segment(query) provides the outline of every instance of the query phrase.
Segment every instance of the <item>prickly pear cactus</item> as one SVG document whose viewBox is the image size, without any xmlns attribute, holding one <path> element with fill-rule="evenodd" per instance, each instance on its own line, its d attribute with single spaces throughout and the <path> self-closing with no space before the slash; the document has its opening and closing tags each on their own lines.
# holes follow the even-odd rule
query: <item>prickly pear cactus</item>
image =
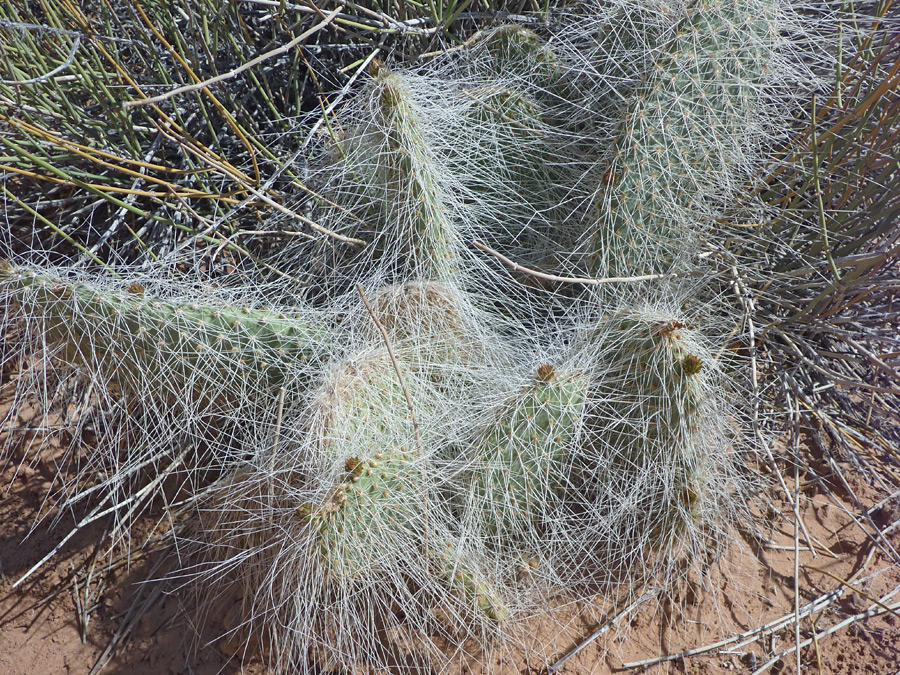
<svg viewBox="0 0 900 675">
<path fill-rule="evenodd" d="M 423 440 L 418 430 L 418 415 L 425 422 L 436 413 L 428 408 L 436 402 L 423 391 L 427 385 L 405 370 L 397 372 L 387 352 L 380 350 L 346 360 L 324 383 L 313 404 L 311 434 L 319 440 L 321 454 L 344 460 L 342 475 L 321 504 L 303 503 L 298 508 L 298 513 L 317 532 L 325 575 L 347 580 L 379 573 L 379 567 L 396 567 L 392 552 L 400 550 L 418 550 L 428 557 L 437 574 L 445 574 L 449 584 L 475 596 L 478 607 L 496 617 L 503 612 L 494 608 L 487 593 L 481 596 L 477 579 L 459 560 L 448 555 L 448 544 L 438 533 L 440 528 L 431 529 L 428 517 L 440 519 L 443 508 L 435 496 L 429 460 L 421 455 L 423 442 L 431 446 L 434 441 L 427 437 Z M 405 394 L 410 394 L 414 413 L 409 408 Z"/>
<path fill-rule="evenodd" d="M 578 14 L 539 32 L 512 25 L 489 31 L 418 71 L 379 64 L 329 123 L 309 161 L 311 215 L 335 231 L 369 243 L 364 249 L 332 254 L 333 241 L 284 246 L 270 261 L 321 279 L 315 310 L 303 301 L 284 302 L 296 288 L 294 278 L 241 292 L 258 277 L 225 278 L 221 290 L 205 292 L 202 272 L 182 282 L 173 266 L 145 286 L 134 269 L 113 269 L 122 279 L 80 274 L 77 279 L 12 263 L 0 266 L 0 300 L 6 307 L 3 328 L 20 337 L 16 358 L 51 357 L 59 369 L 86 377 L 107 402 L 122 389 L 161 408 L 175 401 L 188 443 L 210 444 L 211 428 L 193 423 L 214 411 L 221 440 L 213 442 L 215 475 L 198 480 L 193 504 L 202 515 L 187 527 L 208 584 L 242 580 L 278 668 L 289 673 L 314 667 L 388 669 L 402 657 L 439 671 L 461 657 L 440 645 L 491 645 L 514 634 L 517 619 L 540 613 L 559 598 L 580 600 L 656 576 L 661 580 L 688 552 L 711 546 L 706 533 L 727 528 L 730 498 L 741 487 L 732 461 L 729 396 L 735 386 L 713 356 L 726 348 L 722 331 L 704 329 L 677 306 L 700 296 L 704 268 L 691 254 L 739 183 L 757 166 L 753 138 L 773 123 L 759 108 L 770 91 L 769 72 L 779 58 L 777 18 L 787 11 L 773 0 L 705 0 L 690 5 L 595 6 L 596 22 Z M 471 243 L 478 238 L 537 267 L 551 259 L 566 273 L 645 278 L 641 286 L 604 285 L 593 291 L 504 259 L 515 273 L 541 277 L 540 284 L 523 284 Z M 121 470 L 120 437 L 102 434 L 97 443 L 107 476 Z M 148 437 L 146 455 L 129 458 L 129 467 L 156 467 L 160 450 Z M 273 295 L 279 308 L 224 302 L 229 295 L 238 300 Z M 35 377 L 20 385 L 52 404 Z M 675 269 L 679 280 L 658 277 Z"/>
<path fill-rule="evenodd" d="M 551 512 L 567 488 L 567 480 L 565 457 L 583 421 L 588 380 L 583 376 L 558 374 L 550 364 L 543 364 L 537 370 L 533 383 L 518 392 L 507 408 L 500 411 L 476 446 L 472 464 L 472 487 L 467 497 L 476 521 L 476 529 L 501 549 L 515 550 L 523 538 L 534 540 L 534 532 L 543 514 Z"/>
<path fill-rule="evenodd" d="M 775 2 L 771 0 L 732 0 L 709 2 L 705 0 L 685 8 L 686 17 L 674 27 L 674 38 L 654 54 L 642 85 L 634 93 L 624 114 L 613 149 L 600 181 L 595 204 L 597 220 L 592 234 L 591 269 L 600 276 L 622 276 L 641 268 L 647 273 L 668 271 L 684 241 L 709 227 L 711 200 L 726 198 L 734 166 L 743 162 L 748 130 L 756 117 L 768 73 L 773 64 L 778 33 Z"/>
<path fill-rule="evenodd" d="M 25 330 L 54 349 L 54 355 L 68 366 L 92 370 L 134 393 L 152 387 L 159 395 L 181 398 L 239 401 L 242 391 L 260 388 L 271 393 L 291 378 L 300 377 L 317 341 L 325 340 L 327 333 L 324 317 L 294 312 L 288 314 L 267 309 L 151 298 L 138 281 L 111 287 L 74 280 L 0 262 L 0 282 L 4 286 L 6 303 L 29 322 Z"/>
<path fill-rule="evenodd" d="M 321 452 L 344 458 L 344 473 L 323 505 L 300 504 L 297 511 L 318 531 L 324 564 L 331 574 L 349 578 L 374 572 L 386 551 L 418 547 L 427 501 L 414 429 L 404 395 L 404 389 L 413 386 L 406 373 L 396 373 L 386 352 L 362 355 L 346 363 L 326 382 L 315 405 L 313 434 L 321 437 Z M 382 414 L 385 408 L 395 413 L 389 418 Z M 423 398 L 417 395 L 416 402 L 421 403 Z"/>
<path fill-rule="evenodd" d="M 433 279 L 450 279 L 457 268 L 456 251 L 460 246 L 445 182 L 440 181 L 441 166 L 424 132 L 422 116 L 428 113 L 410 91 L 414 81 L 381 66 L 375 68 L 371 90 L 365 95 L 364 108 L 358 119 L 351 119 L 331 154 L 341 158 L 334 168 L 344 185 L 332 189 L 356 194 L 359 198 L 349 205 L 365 227 L 362 232 L 377 237 L 376 246 L 386 248 L 387 272 L 401 281 L 420 275 Z M 339 218 L 346 218 L 345 206 L 334 214 Z M 336 204 L 341 198 L 335 193 Z"/>
<path fill-rule="evenodd" d="M 586 468 L 588 489 L 600 501 L 609 499 L 608 485 L 614 476 L 629 488 L 614 497 L 634 509 L 635 518 L 629 529 L 637 538 L 628 545 L 670 553 L 681 545 L 690 546 L 703 523 L 703 515 L 723 497 L 714 485 L 707 490 L 706 480 L 711 475 L 728 476 L 727 458 L 731 441 L 725 422 L 728 414 L 723 377 L 701 334 L 673 316 L 647 310 L 611 317 L 596 329 L 601 341 L 614 346 L 602 359 L 602 374 L 596 394 L 604 404 L 592 413 L 606 417 L 605 423 L 595 423 L 594 448 L 603 460 Z"/>
</svg>

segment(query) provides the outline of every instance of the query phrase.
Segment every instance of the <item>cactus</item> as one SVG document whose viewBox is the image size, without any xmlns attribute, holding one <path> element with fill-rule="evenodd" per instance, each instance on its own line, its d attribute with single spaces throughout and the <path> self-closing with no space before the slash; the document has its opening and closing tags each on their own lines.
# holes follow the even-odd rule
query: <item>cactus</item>
<svg viewBox="0 0 900 675">
<path fill-rule="evenodd" d="M 602 460 L 584 468 L 588 485 L 600 486 L 599 500 L 608 499 L 608 483 L 614 475 L 623 488 L 618 498 L 630 501 L 629 508 L 637 507 L 637 521 L 629 528 L 638 539 L 636 543 L 657 551 L 670 551 L 689 544 L 702 524 L 702 516 L 719 496 L 708 490 L 705 482 L 711 472 L 726 480 L 728 467 L 721 464 L 728 453 L 728 435 L 723 427 L 726 414 L 722 376 L 701 337 L 683 321 L 657 311 L 630 312 L 607 319 L 597 330 L 601 343 L 614 346 L 603 360 L 596 394 L 604 405 L 588 414 L 603 417 L 595 423 L 594 451 Z"/>
<path fill-rule="evenodd" d="M 410 605 L 421 592 L 442 598 L 441 607 L 454 606 L 459 614 L 480 615 L 483 622 L 501 622 L 510 615 L 495 587 L 485 580 L 483 571 L 470 564 L 453 535 L 453 520 L 442 502 L 433 459 L 438 439 L 429 434 L 419 435 L 405 395 L 411 395 L 418 425 L 431 430 L 439 399 L 428 381 L 398 363 L 408 355 L 398 351 L 397 367 L 384 348 L 375 348 L 352 356 L 331 368 L 312 396 L 312 401 L 301 422 L 292 424 L 294 435 L 287 448 L 276 448 L 271 456 L 261 456 L 258 469 L 224 485 L 215 497 L 213 513 L 226 514 L 207 526 L 210 533 L 225 532 L 243 557 L 273 548 L 271 527 L 258 528 L 278 514 L 277 536 L 303 545 L 304 574 L 317 580 L 301 592 L 309 595 L 307 602 L 313 605 L 335 595 L 364 595 L 374 586 L 394 589 L 393 596 Z M 359 599 L 365 613 L 374 613 L 382 598 Z M 287 460 L 283 453 L 293 457 L 301 447 L 301 461 Z M 435 620 L 423 615 L 419 624 Z M 317 625 L 322 616 L 308 619 Z"/>
<path fill-rule="evenodd" d="M 131 391 L 153 390 L 173 399 L 184 397 L 188 391 L 192 400 L 225 399 L 234 404 L 248 388 L 275 391 L 289 379 L 302 373 L 317 344 L 326 339 L 328 329 L 322 318 L 293 312 L 291 316 L 268 309 L 166 301 L 149 297 L 140 282 L 134 281 L 121 290 L 113 290 L 94 284 L 62 278 L 2 263 L 0 267 L 0 280 L 7 302 L 16 307 L 16 312 L 34 324 L 27 329 L 47 343 L 57 357 L 69 366 L 90 368 Z"/>
<path fill-rule="evenodd" d="M 465 314 L 474 312 L 474 308 L 469 305 L 465 295 L 451 285 L 430 281 L 414 281 L 380 288 L 372 298 L 371 303 L 376 317 L 393 342 L 403 344 L 428 342 L 430 346 L 429 353 L 438 358 L 438 352 L 445 358 L 451 358 L 449 350 L 460 350 L 468 341 Z M 380 340 L 381 336 L 374 322 L 366 321 L 367 333 L 373 340 Z"/>
<path fill-rule="evenodd" d="M 344 641 L 376 623 L 409 630 L 407 641 L 435 645 L 428 629 L 457 644 L 502 635 L 517 617 L 542 610 L 540 600 L 630 581 L 672 565 L 684 548 L 698 547 L 735 483 L 726 428 L 729 382 L 706 345 L 723 338 L 692 327 L 676 312 L 638 308 L 665 306 L 674 295 L 700 295 L 699 289 L 661 284 L 628 297 L 618 291 L 531 293 L 515 287 L 466 245 L 475 236 L 524 248 L 559 245 L 552 253 L 600 276 L 644 274 L 687 265 L 684 243 L 705 233 L 720 202 L 728 198 L 739 151 L 765 88 L 776 37 L 773 0 L 705 0 L 646 25 L 674 33 L 658 54 L 645 49 L 634 70 L 648 63 L 613 139 L 605 119 L 583 119 L 596 109 L 619 110 L 620 102 L 605 101 L 532 31 L 506 26 L 475 40 L 463 66 L 436 63 L 424 76 L 377 65 L 370 81 L 331 122 L 327 148 L 314 156 L 311 174 L 318 199 L 312 215 L 372 242 L 364 251 L 346 254 L 349 268 L 323 274 L 321 310 L 234 309 L 210 296 L 197 304 L 154 297 L 136 280 L 124 291 L 7 265 L 0 268 L 0 289 L 29 345 L 57 357 L 64 365 L 158 402 L 185 397 L 198 416 L 225 410 L 233 415 L 218 485 L 195 497 L 204 512 L 194 539 L 213 576 L 249 578 L 260 617 L 276 616 L 284 671 L 295 669 L 324 643 L 340 668 L 387 667 L 375 642 L 348 649 Z M 570 24 L 568 55 L 613 50 L 619 37 Z M 514 566 L 539 558 L 546 561 L 526 592 Z M 626 52 L 641 48 L 640 31 L 628 25 Z M 576 228 L 586 251 L 561 250 Z M 322 270 L 328 264 L 296 254 L 296 266 Z M 583 174 L 602 183 L 599 191 L 567 178 Z M 342 291 L 370 288 L 370 304 Z M 636 557 L 650 566 L 627 572 Z M 284 247 L 277 262 L 301 249 Z M 433 648 L 422 647 L 441 666 Z"/>
<path fill-rule="evenodd" d="M 327 569 L 341 577 L 353 577 L 371 572 L 386 552 L 402 548 L 399 539 L 408 539 L 405 548 L 419 548 L 409 543 L 422 540 L 422 524 L 428 504 L 413 426 L 404 395 L 404 388 L 413 386 L 408 373 L 403 375 L 406 381 L 402 384 L 385 351 L 349 359 L 324 384 L 313 405 L 313 434 L 320 439 L 322 454 L 344 459 L 344 471 L 339 482 L 332 488 L 325 504 L 314 506 L 303 504 L 298 506 L 318 532 L 321 539 L 320 547 Z M 415 396 L 421 415 L 422 396 Z"/>
<path fill-rule="evenodd" d="M 539 83 L 548 88 L 561 85 L 566 80 L 566 74 L 558 58 L 551 49 L 533 30 L 514 24 L 507 24 L 485 32 L 474 39 L 477 48 L 486 51 L 490 58 L 490 69 L 496 74 L 503 74 Z"/>
<path fill-rule="evenodd" d="M 403 279 L 420 275 L 432 279 L 450 279 L 456 270 L 457 236 L 445 189 L 440 180 L 441 169 L 424 134 L 421 117 L 423 111 L 412 95 L 410 78 L 392 72 L 385 66 L 379 64 L 365 103 L 367 116 L 355 124 L 351 122 L 338 143 L 340 158 L 337 168 L 341 181 L 349 178 L 351 184 L 332 187 L 338 197 L 345 190 L 354 190 L 364 196 L 361 206 L 363 221 L 375 219 L 369 226 L 389 253 L 385 258 L 391 262 L 389 272 Z M 340 175 L 342 168 L 349 176 Z"/>
<path fill-rule="evenodd" d="M 472 463 L 471 487 L 468 496 L 469 508 L 473 510 L 478 532 L 503 550 L 516 550 L 521 538 L 535 540 L 533 532 L 542 514 L 550 512 L 566 488 L 565 455 L 583 420 L 584 405 L 588 383 L 585 378 L 575 375 L 568 376 L 557 373 L 550 364 L 539 366 L 534 382 L 516 395 L 514 399 L 499 412 L 477 444 Z"/>
<path fill-rule="evenodd" d="M 325 576 L 346 581 L 402 569 L 405 562 L 394 557 L 396 551 L 408 551 L 425 562 L 423 566 L 492 620 L 500 620 L 508 614 L 491 587 L 479 578 L 478 570 L 469 569 L 439 524 L 447 519 L 429 474 L 434 472 L 427 456 L 422 456 L 422 448 L 430 448 L 437 440 L 418 433 L 418 420 L 428 429 L 427 418 L 435 416 L 436 397 L 430 396 L 428 383 L 400 365 L 399 373 L 385 349 L 350 357 L 325 379 L 311 405 L 310 433 L 319 446 L 316 455 L 343 460 L 343 470 L 321 504 L 301 503 L 296 512 L 315 531 Z M 415 423 L 405 394 L 409 393 L 417 419 Z M 395 331 L 403 323 L 386 321 Z"/>
<path fill-rule="evenodd" d="M 668 271 L 685 239 L 695 235 L 710 223 L 710 197 L 721 200 L 728 195 L 732 167 L 739 162 L 760 98 L 773 57 L 778 30 L 775 24 L 776 4 L 771 0 L 702 1 L 689 6 L 686 18 L 675 28 L 675 37 L 655 58 L 644 86 L 638 89 L 625 113 L 610 161 L 604 166 L 595 203 L 596 219 L 591 235 L 590 268 L 599 276 L 611 276 Z"/>
<path fill-rule="evenodd" d="M 471 124 L 474 129 L 487 129 L 499 147 L 499 154 L 505 162 L 501 169 L 492 162 L 487 162 L 485 168 L 503 171 L 511 189 L 519 190 L 528 195 L 528 201 L 537 205 L 549 202 L 548 188 L 555 188 L 551 146 L 546 140 L 547 133 L 543 107 L 535 98 L 508 86 L 483 86 L 463 90 L 472 99 Z M 483 185 L 473 185 L 473 190 L 489 199 L 492 197 Z M 465 162 L 467 157 L 459 157 L 458 162 Z"/>
</svg>

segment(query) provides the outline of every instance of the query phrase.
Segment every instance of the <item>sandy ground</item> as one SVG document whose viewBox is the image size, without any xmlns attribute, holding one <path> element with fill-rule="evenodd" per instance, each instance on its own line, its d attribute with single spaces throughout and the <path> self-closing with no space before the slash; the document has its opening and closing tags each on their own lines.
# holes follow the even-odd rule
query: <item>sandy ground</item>
<svg viewBox="0 0 900 675">
<path fill-rule="evenodd" d="M 260 658 L 229 637 L 227 611 L 199 626 L 191 624 L 190 599 L 169 587 L 143 582 L 162 573 L 153 567 L 155 557 L 121 558 L 113 566 L 99 545 L 106 525 L 99 521 L 81 530 L 37 573 L 15 589 L 12 584 L 70 533 L 77 514 L 40 519 L 57 474 L 51 451 L 36 456 L 30 450 L 42 440 L 26 433 L 10 440 L 0 471 L 0 675 L 87 674 L 115 640 L 113 655 L 102 672 L 132 675 L 235 674 L 261 675 L 269 672 Z M 794 614 L 794 528 L 790 505 L 773 489 L 770 506 L 761 507 L 756 525 L 769 541 L 738 533 L 726 555 L 702 579 L 694 574 L 667 595 L 650 598 L 555 672 L 567 674 L 629 672 L 704 674 L 726 672 L 751 673 L 796 644 L 793 624 L 765 632 L 754 641 L 737 640 L 702 654 L 622 671 L 623 664 L 710 645 Z M 835 499 L 822 493 L 814 476 L 801 476 L 801 514 L 816 553 L 810 552 L 805 533 L 799 535 L 799 607 L 825 597 L 826 604 L 800 619 L 800 640 L 811 642 L 801 650 L 801 671 L 818 675 L 894 675 L 900 672 L 900 618 L 890 613 L 855 621 L 828 636 L 823 631 L 873 606 L 872 600 L 900 587 L 900 570 L 872 542 L 870 523 L 856 524 L 858 510 L 844 489 Z M 501 652 L 480 665 L 469 664 L 469 672 L 537 675 L 622 609 L 599 605 L 570 618 L 560 617 L 528 626 L 522 647 Z M 874 525 L 891 531 L 885 537 L 896 550 L 900 544 L 900 512 L 900 492 L 871 513 Z M 847 469 L 851 489 L 867 509 L 875 505 L 883 496 Z M 767 672 L 784 674 L 796 672 L 794 653 L 776 660 Z M 134 532 L 133 544 L 153 535 L 155 522 L 151 517 Z M 135 621 L 132 608 L 144 605 L 145 609 Z M 851 581 L 855 590 L 845 587 L 837 578 Z M 900 593 L 887 602 L 900 601 Z"/>
</svg>

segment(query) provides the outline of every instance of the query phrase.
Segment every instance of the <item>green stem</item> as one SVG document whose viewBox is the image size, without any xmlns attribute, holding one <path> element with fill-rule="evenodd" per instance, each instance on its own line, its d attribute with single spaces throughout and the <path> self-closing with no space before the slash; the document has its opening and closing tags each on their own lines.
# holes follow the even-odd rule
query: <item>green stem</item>
<svg viewBox="0 0 900 675">
<path fill-rule="evenodd" d="M 666 272 L 686 237 L 708 223 L 710 206 L 704 202 L 704 194 L 720 185 L 730 169 L 731 153 L 740 147 L 748 128 L 747 120 L 756 108 L 773 52 L 775 3 L 771 0 L 701 0 L 688 8 L 689 16 L 677 27 L 675 38 L 659 53 L 645 86 L 635 96 L 623 122 L 613 157 L 601 179 L 590 259 L 592 272 L 600 277 Z"/>
</svg>

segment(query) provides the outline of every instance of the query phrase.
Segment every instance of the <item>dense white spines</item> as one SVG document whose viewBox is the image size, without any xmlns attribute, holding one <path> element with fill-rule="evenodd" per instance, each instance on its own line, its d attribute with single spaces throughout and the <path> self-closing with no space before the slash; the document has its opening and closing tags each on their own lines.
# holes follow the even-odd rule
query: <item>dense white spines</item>
<svg viewBox="0 0 900 675">
<path fill-rule="evenodd" d="M 627 556 L 640 551 L 661 554 L 661 565 L 668 565 L 684 549 L 707 545 L 703 529 L 723 527 L 731 516 L 725 500 L 737 487 L 731 466 L 732 438 L 728 431 L 728 385 L 701 333 L 673 313 L 647 308 L 620 312 L 597 323 L 582 348 L 597 361 L 593 405 L 589 404 L 591 439 L 580 469 L 585 481 L 585 494 L 611 521 L 599 524 L 604 532 L 615 531 L 621 555 Z"/>
<path fill-rule="evenodd" d="M 778 37 L 775 0 L 705 0 L 685 8 L 685 18 L 674 25 L 674 34 L 652 58 L 644 80 L 631 96 L 612 155 L 601 178 L 595 205 L 597 209 L 591 268 L 601 276 L 618 276 L 637 269 L 647 272 L 666 272 L 686 239 L 703 231 L 709 224 L 716 201 L 730 193 L 733 167 L 741 162 L 750 129 L 766 87 Z"/>
<path fill-rule="evenodd" d="M 327 207 L 322 216 L 346 221 L 348 212 L 356 219 L 355 234 L 367 240 L 375 239 L 371 244 L 386 264 L 381 273 L 398 280 L 420 277 L 436 279 L 450 279 L 458 267 L 460 206 L 453 189 L 453 176 L 446 172 L 440 157 L 434 152 L 430 138 L 435 132 L 435 122 L 429 117 L 440 113 L 422 79 L 379 66 L 368 88 L 352 100 L 329 147 L 330 163 L 323 168 L 321 192 L 340 207 L 332 212 Z"/>
<path fill-rule="evenodd" d="M 29 323 L 25 331 L 41 338 L 48 349 L 69 366 L 93 370 L 134 393 L 150 388 L 163 398 L 236 402 L 254 389 L 273 391 L 302 372 L 304 365 L 326 339 L 327 329 L 322 317 L 309 312 L 283 312 L 237 305 L 169 301 L 150 296 L 138 281 L 119 285 L 118 289 L 94 283 L 68 279 L 5 264 L 0 270 L 0 290 L 11 307 L 10 318 L 22 317 Z"/>
<path fill-rule="evenodd" d="M 191 303 L 123 285 L 68 281 L 7 267 L 0 269 L 0 292 L 29 349 L 49 347 L 62 365 L 100 383 L 105 403 L 123 389 L 149 413 L 130 428 L 143 448 L 130 457 L 122 436 L 103 435 L 106 470 L 129 477 L 105 485 L 124 494 L 145 465 L 178 466 L 191 485 L 219 478 L 196 497 L 195 547 L 202 581 L 244 584 L 251 627 L 264 636 L 274 665 L 287 672 L 335 669 L 444 668 L 453 658 L 446 645 L 476 650 L 514 632 L 517 619 L 547 610 L 548 601 L 579 600 L 657 575 L 661 584 L 684 556 L 710 548 L 708 535 L 726 529 L 736 486 L 728 397 L 732 385 L 713 354 L 726 349 L 721 332 L 690 324 L 663 282 L 627 297 L 615 284 L 592 293 L 525 291 L 471 245 L 476 237 L 529 264 L 624 276 L 689 268 L 686 243 L 703 237 L 753 156 L 748 138 L 770 122 L 758 116 L 777 54 L 779 7 L 775 0 L 703 0 L 697 4 L 643 2 L 604 6 L 595 21 L 580 15 L 547 37 L 519 27 L 500 27 L 417 72 L 380 67 L 328 123 L 329 133 L 310 168 L 311 183 L 321 196 L 312 214 L 325 225 L 370 243 L 340 256 L 345 265 L 322 273 L 322 311 L 282 312 L 209 301 Z M 191 442 L 210 437 L 216 460 L 205 468 L 178 451 Z M 329 263 L 301 258 L 289 246 L 276 261 L 314 270 Z M 284 299 L 293 286 L 268 289 Z M 678 290 L 682 297 L 693 294 L 688 280 Z"/>
<path fill-rule="evenodd" d="M 539 532 L 542 518 L 553 512 L 565 492 L 568 481 L 566 455 L 577 440 L 583 423 L 585 400 L 589 383 L 585 376 L 558 374 L 550 364 L 539 366 L 533 381 L 518 391 L 512 399 L 495 412 L 495 416 L 473 448 L 469 491 L 464 495 L 468 512 L 464 517 L 473 519 L 476 532 L 502 555 L 517 555 L 524 558 L 532 557 L 541 549 Z"/>
</svg>

